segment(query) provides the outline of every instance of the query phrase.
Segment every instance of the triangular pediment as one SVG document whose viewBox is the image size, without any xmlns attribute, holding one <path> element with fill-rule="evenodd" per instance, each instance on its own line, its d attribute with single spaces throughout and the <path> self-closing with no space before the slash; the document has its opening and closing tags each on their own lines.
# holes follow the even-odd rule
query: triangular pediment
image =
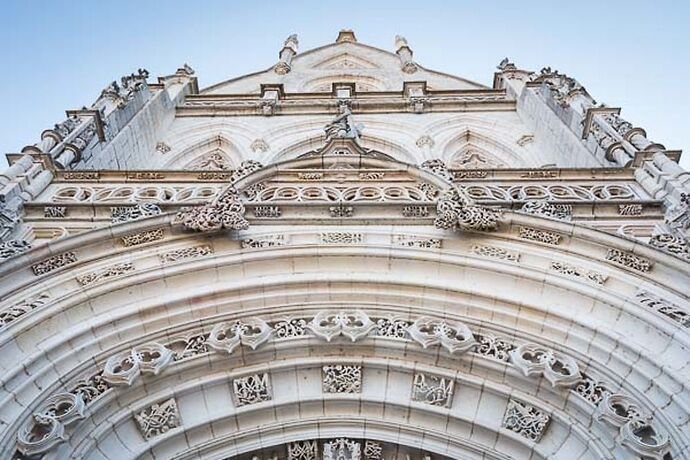
<svg viewBox="0 0 690 460">
<path fill-rule="evenodd" d="M 313 65 L 314 70 L 315 69 L 377 69 L 381 67 L 361 57 L 353 55 L 349 53 L 343 53 L 336 56 L 330 57 Z"/>
</svg>

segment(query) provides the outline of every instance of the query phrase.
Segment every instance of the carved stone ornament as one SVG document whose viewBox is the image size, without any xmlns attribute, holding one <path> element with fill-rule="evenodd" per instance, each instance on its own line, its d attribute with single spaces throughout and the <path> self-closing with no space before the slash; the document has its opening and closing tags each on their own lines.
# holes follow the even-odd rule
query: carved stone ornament
<svg viewBox="0 0 690 460">
<path fill-rule="evenodd" d="M 120 206 L 111 208 L 111 221 L 113 224 L 133 221 L 149 217 L 160 215 L 162 211 L 159 206 L 153 203 L 142 203 L 134 206 Z"/>
<path fill-rule="evenodd" d="M 495 230 L 498 226 L 501 215 L 501 211 L 473 204 L 471 200 L 461 195 L 456 188 L 452 187 L 445 190 L 438 199 L 437 206 L 437 216 L 434 223 L 437 228 L 446 229 L 474 230 L 479 231 Z"/>
<path fill-rule="evenodd" d="M 335 337 L 343 335 L 349 338 L 354 342 L 360 338 L 367 336 L 377 325 L 363 312 L 358 310 L 353 312 L 348 312 L 342 311 L 335 313 L 325 311 L 319 312 L 307 326 L 314 334 L 325 339 L 329 342 Z"/>
<path fill-rule="evenodd" d="M 560 353 L 545 348 L 534 344 L 523 344 L 510 352 L 511 360 L 514 365 L 527 377 L 535 375 L 541 375 L 549 381 L 553 387 L 562 387 L 569 388 L 574 386 L 580 381 L 581 376 L 577 362 L 573 359 Z"/>
<path fill-rule="evenodd" d="M 649 272 L 652 267 L 651 261 L 631 253 L 612 248 L 609 248 L 605 256 L 606 260 L 631 269 L 642 272 Z"/>
<path fill-rule="evenodd" d="M 56 445 L 66 440 L 65 427 L 80 419 L 84 418 L 85 403 L 80 396 L 70 393 L 58 393 L 47 400 L 42 404 L 27 423 L 18 433 L 18 448 L 24 455 L 31 455 L 44 453 Z"/>
<path fill-rule="evenodd" d="M 644 419 L 649 420 L 650 416 L 644 413 L 643 409 L 639 406 L 637 402 L 627 395 L 606 392 L 603 396 L 600 403 L 597 407 L 596 416 L 597 420 L 603 421 L 617 428 L 621 427 L 630 420 Z"/>
<path fill-rule="evenodd" d="M 254 160 L 246 160 L 240 163 L 240 167 L 233 171 L 231 178 L 231 182 L 235 182 L 263 168 L 262 163 Z"/>
<path fill-rule="evenodd" d="M 195 259 L 213 254 L 213 249 L 207 245 L 200 246 L 196 246 L 183 248 L 167 252 L 159 255 L 159 259 L 163 265 L 177 262 L 187 259 Z"/>
<path fill-rule="evenodd" d="M 167 399 L 169 400 L 154 404 L 135 415 L 135 420 L 141 433 L 145 440 L 148 440 L 167 432 L 172 429 L 181 426 L 180 417 L 177 405 L 174 398 Z"/>
<path fill-rule="evenodd" d="M 126 263 L 118 264 L 99 270 L 79 276 L 76 279 L 81 286 L 85 287 L 115 278 L 123 276 L 130 272 L 135 270 L 134 264 L 128 262 Z"/>
<path fill-rule="evenodd" d="M 598 285 L 603 285 L 608 278 L 608 276 L 598 272 L 562 262 L 558 261 L 552 261 L 550 267 L 553 270 L 559 273 L 570 277 L 583 279 Z"/>
<path fill-rule="evenodd" d="M 124 236 L 121 239 L 123 245 L 129 247 L 143 244 L 160 240 L 164 239 L 164 230 L 161 228 L 157 228 L 159 229 L 149 230 Z"/>
<path fill-rule="evenodd" d="M 176 216 L 176 222 L 182 224 L 185 228 L 198 231 L 214 231 L 222 229 L 235 230 L 241 230 L 246 229 L 250 226 L 244 216 L 245 212 L 245 208 L 239 199 L 239 195 L 235 189 L 230 187 L 213 203 L 198 207 L 190 208 L 180 211 Z"/>
<path fill-rule="evenodd" d="M 369 440 L 366 440 L 363 452 L 366 460 L 382 460 L 383 451 L 383 447 L 381 443 Z"/>
<path fill-rule="evenodd" d="M 48 294 L 44 293 L 34 297 L 33 297 L 18 303 L 5 310 L 0 311 L 0 331 L 7 325 L 36 308 L 43 306 L 48 301 L 50 297 Z"/>
<path fill-rule="evenodd" d="M 323 391 L 326 393 L 360 393 L 362 381 L 362 367 L 358 365 L 344 365 L 339 364 L 335 365 L 327 365 L 323 366 Z"/>
<path fill-rule="evenodd" d="M 130 351 L 119 355 L 113 356 L 106 361 L 103 371 L 103 378 L 109 383 L 115 386 L 131 386 L 141 373 L 147 373 L 157 375 L 173 361 L 174 355 L 172 351 L 159 343 L 153 342 L 136 347 Z"/>
<path fill-rule="evenodd" d="M 473 253 L 484 257 L 496 259 L 505 260 L 512 262 L 519 262 L 521 254 L 517 252 L 513 252 L 506 249 L 494 246 L 486 245 L 475 245 L 471 248 Z"/>
<path fill-rule="evenodd" d="M 434 375 L 418 372 L 414 374 L 412 393 L 412 400 L 436 406 L 445 407 L 451 407 L 454 387 L 455 382 L 451 379 Z"/>
<path fill-rule="evenodd" d="M 254 350 L 260 345 L 265 342 L 270 338 L 272 331 L 271 327 L 263 320 L 257 317 L 230 323 L 221 323 L 214 326 L 209 335 L 207 342 L 208 346 L 216 350 L 231 353 L 241 344 L 248 346 Z"/>
<path fill-rule="evenodd" d="M 645 291 L 638 291 L 636 295 L 637 300 L 640 304 L 657 312 L 686 328 L 690 328 L 690 314 L 677 305 L 662 298 Z"/>
<path fill-rule="evenodd" d="M 544 230 L 528 227 L 519 227 L 518 233 L 518 237 L 522 239 L 534 241 L 546 244 L 554 245 L 558 245 L 562 239 L 562 235 L 552 232 Z"/>
<path fill-rule="evenodd" d="M 651 237 L 649 241 L 650 245 L 663 251 L 677 256 L 690 262 L 690 242 L 681 236 L 670 234 L 658 234 Z"/>
<path fill-rule="evenodd" d="M 439 159 L 434 159 L 430 160 L 426 160 L 420 165 L 421 169 L 428 171 L 444 179 L 449 182 L 453 182 L 453 176 L 451 172 L 443 161 Z"/>
<path fill-rule="evenodd" d="M 233 380 L 233 387 L 236 406 L 248 405 L 270 400 L 272 399 L 271 390 L 269 382 L 269 378 L 267 373 L 260 373 L 251 375 Z"/>
<path fill-rule="evenodd" d="M 38 414 L 34 414 L 32 420 L 19 430 L 17 442 L 19 451 L 26 456 L 39 455 L 47 451 L 66 440 L 65 429 L 63 424 L 54 417 Z"/>
<path fill-rule="evenodd" d="M 450 324 L 444 321 L 426 317 L 423 317 L 416 320 L 408 329 L 408 333 L 412 339 L 421 344 L 425 349 L 433 345 L 440 345 L 447 349 L 450 354 L 458 351 L 462 353 L 469 351 L 475 347 L 476 342 L 472 333 L 468 327 L 461 323 Z"/>
<path fill-rule="evenodd" d="M 288 456 L 288 460 L 317 460 L 318 456 L 318 446 L 316 440 L 312 440 L 308 441 L 300 441 L 287 444 Z"/>
<path fill-rule="evenodd" d="M 478 343 L 474 351 L 478 354 L 503 362 L 508 362 L 510 359 L 510 352 L 516 348 L 509 340 L 486 334 L 475 336 L 478 342 Z"/>
<path fill-rule="evenodd" d="M 306 320 L 299 318 L 287 317 L 276 322 L 273 326 L 273 334 L 278 339 L 302 337 L 306 335 L 307 331 L 307 324 Z"/>
<path fill-rule="evenodd" d="M 340 114 L 332 121 L 325 126 L 324 130 L 326 134 L 326 140 L 327 142 L 333 139 L 352 139 L 358 142 L 363 128 L 363 125 L 355 123 L 351 110 L 347 104 L 340 104 Z"/>
<path fill-rule="evenodd" d="M 602 402 L 605 395 L 612 393 L 609 385 L 602 382 L 598 382 L 584 374 L 582 380 L 578 383 L 574 389 L 575 392 L 583 398 L 595 406 L 598 406 Z"/>
<path fill-rule="evenodd" d="M 666 456 L 670 450 L 670 440 L 668 435 L 660 432 L 655 428 L 651 422 L 643 419 L 634 419 L 621 426 L 620 433 L 621 444 L 631 450 L 642 458 L 646 459 L 663 460 L 671 457 Z"/>
<path fill-rule="evenodd" d="M 323 460 L 361 460 L 361 445 L 359 442 L 345 438 L 340 438 L 323 444 Z"/>
<path fill-rule="evenodd" d="M 259 152 L 263 153 L 269 150 L 269 146 L 267 142 L 263 139 L 259 138 L 256 138 L 250 145 L 250 149 L 255 153 L 259 153 Z"/>
<path fill-rule="evenodd" d="M 67 252 L 49 258 L 31 266 L 33 273 L 38 276 L 48 273 L 64 266 L 77 262 L 76 255 L 72 252 Z"/>
<path fill-rule="evenodd" d="M 30 249 L 31 248 L 31 244 L 23 240 L 10 240 L 0 244 L 0 262 L 4 261 L 10 258 L 20 254 Z"/>
<path fill-rule="evenodd" d="M 591 99 L 582 85 L 574 79 L 558 72 L 557 70 L 552 70 L 551 67 L 543 67 L 539 74 L 532 74 L 530 78 L 531 81 L 545 84 L 550 91 L 555 101 L 560 105 L 564 107 L 568 105 L 572 97 L 578 94 L 586 95 L 592 104 L 595 102 Z"/>
<path fill-rule="evenodd" d="M 505 428 L 515 432 L 528 439 L 534 442 L 539 442 L 550 420 L 550 416 L 541 411 L 535 407 L 517 400 L 511 399 L 508 404 L 502 425 Z"/>
<path fill-rule="evenodd" d="M 524 203 L 520 211 L 524 213 L 561 220 L 570 221 L 572 217 L 572 206 L 565 204 L 554 204 L 544 200 L 531 200 Z"/>
<path fill-rule="evenodd" d="M 158 142 L 155 147 L 156 151 L 157 151 L 162 154 L 165 154 L 171 151 L 172 149 L 167 143 L 163 142 Z"/>
</svg>

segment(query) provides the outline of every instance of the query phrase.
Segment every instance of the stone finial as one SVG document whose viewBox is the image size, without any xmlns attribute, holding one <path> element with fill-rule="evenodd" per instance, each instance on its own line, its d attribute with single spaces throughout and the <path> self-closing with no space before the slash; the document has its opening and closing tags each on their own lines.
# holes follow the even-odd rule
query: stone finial
<svg viewBox="0 0 690 460">
<path fill-rule="evenodd" d="M 498 64 L 497 69 L 501 71 L 514 70 L 518 69 L 517 68 L 514 63 L 510 61 L 508 57 L 506 57 Z"/>
<path fill-rule="evenodd" d="M 338 36 L 336 40 L 336 43 L 357 43 L 357 40 L 353 31 L 349 29 L 342 29 L 341 31 L 340 29 Z"/>
<path fill-rule="evenodd" d="M 293 58 L 297 54 L 298 46 L 298 39 L 296 34 L 292 34 L 285 40 L 284 45 L 279 54 L 279 61 L 274 68 L 275 74 L 284 75 L 291 71 L 291 62 Z"/>
<path fill-rule="evenodd" d="M 413 53 L 406 39 L 400 35 L 396 35 L 395 39 L 395 43 L 396 53 L 399 57 L 401 62 L 401 67 L 402 71 L 409 74 L 414 73 L 418 70 L 418 66 L 413 59 Z"/>
</svg>

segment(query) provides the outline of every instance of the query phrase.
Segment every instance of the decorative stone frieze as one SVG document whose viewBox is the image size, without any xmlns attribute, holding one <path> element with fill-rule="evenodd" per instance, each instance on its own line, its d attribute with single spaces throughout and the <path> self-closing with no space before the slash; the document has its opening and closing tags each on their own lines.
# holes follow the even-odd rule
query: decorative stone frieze
<svg viewBox="0 0 690 460">
<path fill-rule="evenodd" d="M 289 240 L 285 235 L 279 234 L 275 234 L 273 235 L 266 235 L 249 238 L 241 239 L 241 244 L 242 248 L 263 248 L 279 246 L 283 246 L 287 244 Z"/>
<path fill-rule="evenodd" d="M 357 441 L 345 438 L 340 438 L 329 442 L 325 442 L 323 446 L 323 460 L 361 460 L 361 444 Z"/>
<path fill-rule="evenodd" d="M 553 387 L 562 387 L 569 388 L 574 386 L 580 381 L 581 376 L 577 362 L 573 359 L 565 355 L 545 348 L 535 344 L 524 344 L 510 351 L 511 362 L 527 377 L 537 375 L 541 375 L 549 381 Z"/>
<path fill-rule="evenodd" d="M 534 442 L 539 442 L 550 420 L 550 416 L 535 407 L 523 402 L 511 398 L 508 405 L 502 425 L 505 428 L 515 432 L 527 439 Z"/>
<path fill-rule="evenodd" d="M 354 208 L 351 206 L 330 206 L 329 209 L 329 215 L 335 218 L 352 217 L 354 214 Z"/>
<path fill-rule="evenodd" d="M 33 272 L 36 276 L 40 276 L 70 264 L 78 262 L 75 252 L 66 252 L 49 258 L 31 266 Z"/>
<path fill-rule="evenodd" d="M 208 335 L 203 333 L 201 334 L 192 334 L 185 337 L 174 339 L 168 344 L 168 348 L 172 350 L 174 355 L 174 360 L 177 361 L 205 354 L 210 351 L 207 343 Z"/>
<path fill-rule="evenodd" d="M 22 240 L 11 240 L 4 242 L 0 243 L 0 263 L 10 258 L 23 253 L 31 249 L 31 244 L 26 241 Z"/>
<path fill-rule="evenodd" d="M 0 331 L 10 323 L 37 308 L 41 307 L 47 303 L 50 297 L 46 292 L 39 295 L 20 302 L 3 311 L 0 311 Z"/>
<path fill-rule="evenodd" d="M 307 321 L 300 318 L 295 318 L 287 317 L 273 324 L 273 335 L 278 339 L 302 337 L 306 335 L 307 331 Z"/>
<path fill-rule="evenodd" d="M 494 230 L 497 228 L 501 215 L 501 211 L 472 204 L 466 197 L 462 197 L 456 188 L 449 188 L 440 195 L 437 205 L 437 216 L 434 223 L 437 228 L 446 229 L 453 229 L 483 231 Z"/>
<path fill-rule="evenodd" d="M 602 401 L 605 395 L 612 392 L 606 385 L 591 378 L 583 375 L 583 377 L 573 390 L 576 393 L 595 406 L 598 406 Z"/>
<path fill-rule="evenodd" d="M 421 218 L 429 216 L 429 210 L 427 206 L 404 206 L 402 209 L 402 215 L 405 217 L 412 217 Z"/>
<path fill-rule="evenodd" d="M 121 237 L 121 240 L 124 246 L 129 247 L 157 241 L 164 239 L 164 229 L 160 228 L 158 229 L 148 230 L 141 232 L 128 235 Z"/>
<path fill-rule="evenodd" d="M 325 311 L 319 312 L 306 326 L 316 335 L 323 338 L 329 342 L 334 338 L 342 335 L 349 338 L 353 342 L 368 335 L 377 325 L 363 312 L 358 310 L 350 312 L 341 311 L 336 313 Z"/>
<path fill-rule="evenodd" d="M 317 443 L 314 439 L 309 441 L 300 441 L 287 444 L 288 456 L 288 460 L 318 460 L 318 448 Z"/>
<path fill-rule="evenodd" d="M 531 200 L 524 203 L 520 211 L 524 213 L 536 215 L 555 219 L 559 220 L 570 221 L 572 217 L 572 206 L 565 204 L 555 204 L 545 200 Z"/>
<path fill-rule="evenodd" d="M 393 244 L 397 246 L 412 247 L 427 249 L 437 249 L 441 248 L 441 239 L 417 237 L 409 235 L 393 235 Z"/>
<path fill-rule="evenodd" d="M 658 234 L 651 237 L 649 241 L 650 245 L 667 253 L 675 255 L 690 262 L 690 241 L 678 235 L 668 234 Z"/>
<path fill-rule="evenodd" d="M 509 362 L 510 358 L 510 352 L 516 348 L 515 346 L 506 339 L 499 338 L 488 334 L 475 334 L 475 338 L 477 342 L 474 352 L 481 355 L 500 361 Z"/>
<path fill-rule="evenodd" d="M 65 218 L 67 215 L 67 208 L 64 206 L 45 206 L 44 209 L 44 218 Z"/>
<path fill-rule="evenodd" d="M 690 328 L 690 314 L 678 306 L 673 303 L 652 294 L 646 291 L 642 290 L 637 292 L 636 296 L 637 300 L 641 305 L 653 310 L 686 328 Z"/>
<path fill-rule="evenodd" d="M 650 271 L 652 267 L 651 261 L 631 253 L 612 248 L 609 248 L 605 256 L 605 260 L 612 262 L 630 269 L 645 273 Z"/>
<path fill-rule="evenodd" d="M 407 320 L 393 316 L 376 320 L 376 335 L 383 337 L 401 339 L 406 339 L 408 336 L 407 331 L 410 325 L 410 324 Z"/>
<path fill-rule="evenodd" d="M 471 248 L 473 253 L 484 257 L 510 261 L 511 262 L 519 262 L 520 258 L 520 253 L 507 250 L 507 249 L 489 245 L 475 245 Z"/>
<path fill-rule="evenodd" d="M 134 348 L 128 352 L 113 356 L 106 361 L 103 371 L 103 378 L 110 384 L 116 386 L 131 386 L 134 381 L 143 373 L 157 375 L 173 361 L 174 356 L 172 351 L 159 343 L 151 342 Z"/>
<path fill-rule="evenodd" d="M 243 406 L 271 400 L 272 398 L 271 388 L 268 373 L 258 373 L 248 376 L 234 379 L 233 384 L 234 398 L 236 406 Z"/>
<path fill-rule="evenodd" d="M 83 287 L 85 287 L 100 283 L 104 281 L 109 281 L 115 278 L 121 277 L 135 270 L 133 263 L 121 263 L 77 277 L 77 282 Z"/>
<path fill-rule="evenodd" d="M 152 203 L 142 203 L 134 206 L 125 206 L 111 207 L 111 222 L 114 224 L 127 222 L 141 219 L 154 216 L 160 215 L 162 211 L 161 211 L 160 207 Z"/>
<path fill-rule="evenodd" d="M 381 443 L 369 440 L 366 440 L 363 451 L 365 460 L 382 460 L 383 451 L 383 447 Z"/>
<path fill-rule="evenodd" d="M 178 212 L 176 218 L 176 222 L 181 224 L 187 229 L 205 232 L 206 231 L 216 231 L 221 229 L 234 230 L 241 230 L 246 229 L 250 226 L 244 216 L 245 212 L 245 208 L 239 199 L 237 191 L 231 187 L 226 190 L 218 200 L 210 204 L 199 207 L 191 208 Z"/>
<path fill-rule="evenodd" d="M 213 254 L 213 249 L 207 245 L 200 246 L 196 246 L 183 248 L 167 252 L 159 255 L 159 259 L 162 264 L 169 264 L 178 262 L 183 260 L 199 258 Z"/>
<path fill-rule="evenodd" d="M 262 319 L 255 317 L 229 323 L 221 323 L 214 326 L 210 333 L 207 341 L 207 345 L 215 350 L 230 353 L 241 344 L 249 347 L 255 349 L 270 338 L 272 331 L 271 327 Z"/>
<path fill-rule="evenodd" d="M 256 206 L 253 211 L 255 217 L 260 218 L 279 218 L 282 213 L 280 206 Z"/>
<path fill-rule="evenodd" d="M 408 333 L 412 339 L 421 344 L 423 348 L 427 348 L 433 345 L 440 345 L 448 350 L 449 353 L 459 352 L 462 353 L 472 350 L 475 346 L 476 342 L 472 333 L 468 327 L 461 323 L 456 323 L 450 324 L 444 321 L 439 320 L 427 317 L 423 317 L 416 320 L 408 329 Z"/>
<path fill-rule="evenodd" d="M 357 244 L 362 243 L 364 239 L 362 233 L 348 232 L 325 232 L 320 234 L 320 239 L 322 243 L 329 244 Z"/>
<path fill-rule="evenodd" d="M 361 172 L 358 176 L 360 180 L 373 181 L 380 180 L 384 178 L 385 176 L 385 172 L 378 172 L 371 171 L 367 172 Z"/>
<path fill-rule="evenodd" d="M 339 364 L 335 365 L 329 365 L 323 366 L 323 389 L 324 393 L 360 393 L 362 382 L 362 367 L 358 365 L 344 365 Z"/>
<path fill-rule="evenodd" d="M 575 278 L 583 279 L 598 285 L 603 285 L 608 278 L 608 276 L 592 270 L 588 270 L 578 266 L 557 261 L 552 261 L 550 267 L 553 270 L 563 275 Z"/>
<path fill-rule="evenodd" d="M 419 372 L 414 373 L 412 393 L 412 400 L 428 404 L 447 408 L 451 406 L 453 397 L 454 385 L 454 380 L 448 378 Z"/>
<path fill-rule="evenodd" d="M 520 226 L 518 232 L 518 237 L 522 239 L 553 245 L 557 245 L 561 242 L 562 235 L 552 232 L 529 227 L 524 227 Z"/>
<path fill-rule="evenodd" d="M 140 431 L 144 439 L 148 440 L 158 436 L 180 426 L 181 421 L 177 405 L 174 397 L 162 402 L 154 404 L 138 413 L 134 417 Z"/>
<path fill-rule="evenodd" d="M 323 173 L 311 172 L 307 172 L 303 173 L 297 173 L 298 179 L 309 181 L 318 181 L 323 179 Z"/>
<path fill-rule="evenodd" d="M 642 214 L 643 208 L 642 204 L 619 204 L 618 207 L 618 214 L 624 216 L 638 216 Z"/>
<path fill-rule="evenodd" d="M 102 395 L 112 387 L 110 385 L 103 377 L 102 371 L 82 379 L 77 382 L 70 392 L 78 396 L 88 405 Z"/>
</svg>

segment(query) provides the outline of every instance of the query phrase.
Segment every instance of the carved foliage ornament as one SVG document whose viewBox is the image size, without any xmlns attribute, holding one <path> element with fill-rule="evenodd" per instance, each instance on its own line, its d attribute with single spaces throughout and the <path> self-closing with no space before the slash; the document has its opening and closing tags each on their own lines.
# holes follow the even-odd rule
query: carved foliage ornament
<svg viewBox="0 0 690 460">
<path fill-rule="evenodd" d="M 10 240 L 0 244 L 0 262 L 4 261 L 12 257 L 20 254 L 30 249 L 32 245 L 23 240 Z"/>
<path fill-rule="evenodd" d="M 561 220 L 570 221 L 572 217 L 572 206 L 565 204 L 553 204 L 545 200 L 530 200 L 523 204 L 520 212 L 547 217 Z"/>
<path fill-rule="evenodd" d="M 272 397 L 268 374 L 265 373 L 251 375 L 233 380 L 233 387 L 235 400 L 237 407 L 261 402 L 271 400 Z"/>
<path fill-rule="evenodd" d="M 127 222 L 141 219 L 162 214 L 159 206 L 153 203 L 142 203 L 134 206 L 120 206 L 111 208 L 111 222 L 114 224 Z"/>
<path fill-rule="evenodd" d="M 616 249 L 610 248 L 607 252 L 605 258 L 607 260 L 631 269 L 642 272 L 649 272 L 652 267 L 651 261 L 637 255 Z"/>
<path fill-rule="evenodd" d="M 479 231 L 495 230 L 498 226 L 501 215 L 501 211 L 480 206 L 474 204 L 468 199 L 460 195 L 456 188 L 449 188 L 443 192 L 439 198 L 437 205 L 437 216 L 434 223 L 437 228 L 446 229 L 474 230 Z"/>
<path fill-rule="evenodd" d="M 35 309 L 44 305 L 49 300 L 50 296 L 44 293 L 16 304 L 0 313 L 0 330 L 13 321 Z"/>
<path fill-rule="evenodd" d="M 681 236 L 670 234 L 658 234 L 651 237 L 649 241 L 650 245 L 663 251 L 677 256 L 690 262 L 690 242 Z"/>
<path fill-rule="evenodd" d="M 342 335 L 348 337 L 354 342 L 358 339 L 366 336 L 377 326 L 364 312 L 357 310 L 358 311 L 348 312 L 342 311 L 335 313 L 325 311 L 319 312 L 307 326 L 314 334 L 325 339 L 329 342 L 335 337 Z"/>
<path fill-rule="evenodd" d="M 339 364 L 335 365 L 329 365 L 323 366 L 323 391 L 326 393 L 360 393 L 362 381 L 362 367 L 357 365 L 344 365 Z"/>
<path fill-rule="evenodd" d="M 340 438 L 323 444 L 323 460 L 361 460 L 361 444 L 353 440 L 345 438 Z"/>
<path fill-rule="evenodd" d="M 245 212 L 245 208 L 239 199 L 236 189 L 229 187 L 218 200 L 210 204 L 198 207 L 185 209 L 179 212 L 176 217 L 176 222 L 180 223 L 185 227 L 192 230 L 201 231 L 214 231 L 222 229 L 235 230 L 247 229 L 250 225 L 244 216 Z"/>
</svg>

